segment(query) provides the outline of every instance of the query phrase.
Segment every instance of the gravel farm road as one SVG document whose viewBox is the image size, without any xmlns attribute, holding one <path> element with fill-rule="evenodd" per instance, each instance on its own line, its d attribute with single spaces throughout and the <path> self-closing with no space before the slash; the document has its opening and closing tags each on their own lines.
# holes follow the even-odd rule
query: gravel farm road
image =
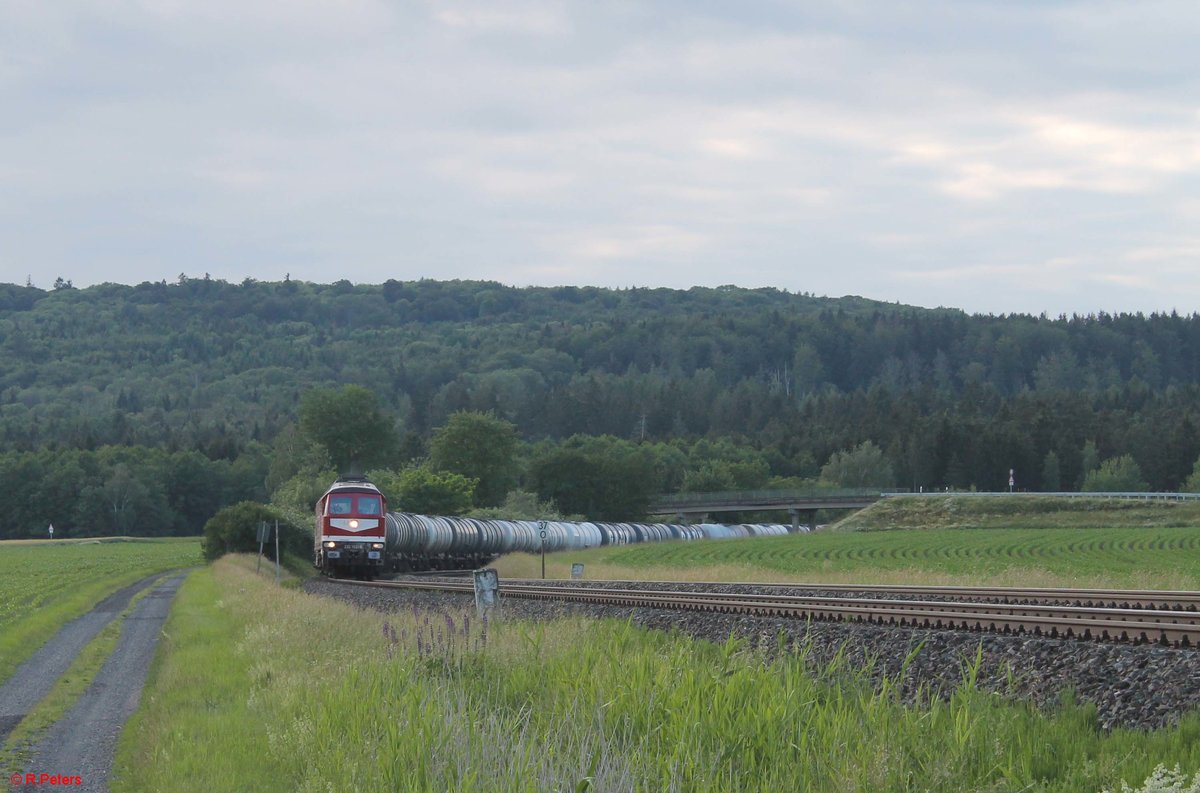
<svg viewBox="0 0 1200 793">
<path fill-rule="evenodd" d="M 76 791 L 106 791 L 118 735 L 138 704 L 160 634 L 174 596 L 186 573 L 177 574 L 160 584 L 139 601 L 130 614 L 125 617 L 117 645 L 83 695 L 62 718 L 45 733 L 35 747 L 26 773 L 77 776 L 79 781 L 61 789 Z M 160 573 L 107 597 L 91 612 L 66 626 L 0 687 L 0 741 L 19 722 L 21 717 L 45 695 L 91 638 L 125 609 L 133 596 L 161 577 Z M 9 789 L 35 791 L 48 789 L 46 785 L 20 785 L 14 774 Z"/>
</svg>

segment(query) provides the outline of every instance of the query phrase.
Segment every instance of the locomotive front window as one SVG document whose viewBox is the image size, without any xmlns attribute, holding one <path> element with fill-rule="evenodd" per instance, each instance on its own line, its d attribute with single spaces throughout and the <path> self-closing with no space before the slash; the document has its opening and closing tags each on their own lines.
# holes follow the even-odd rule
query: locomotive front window
<svg viewBox="0 0 1200 793">
<path fill-rule="evenodd" d="M 330 498 L 329 503 L 329 514 L 339 515 L 346 514 L 350 514 L 352 510 L 352 497 L 348 496 L 335 496 Z"/>
<path fill-rule="evenodd" d="M 358 513 L 364 515 L 378 515 L 380 511 L 380 500 L 374 496 L 358 497 Z"/>
</svg>

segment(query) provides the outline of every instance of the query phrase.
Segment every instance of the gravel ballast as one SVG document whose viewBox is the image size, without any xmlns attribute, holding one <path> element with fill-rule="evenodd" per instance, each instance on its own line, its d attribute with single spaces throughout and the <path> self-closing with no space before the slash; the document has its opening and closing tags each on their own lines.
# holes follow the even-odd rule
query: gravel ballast
<svg viewBox="0 0 1200 793">
<path fill-rule="evenodd" d="M 1099 726 L 1152 729 L 1171 724 L 1184 713 L 1200 705 L 1200 651 L 1194 649 L 944 630 L 891 627 L 859 623 L 818 622 L 678 610 L 596 605 L 504 598 L 501 582 L 502 613 L 505 618 L 543 620 L 571 613 L 628 620 L 647 628 L 679 631 L 697 639 L 724 642 L 732 634 L 769 649 L 777 646 L 781 633 L 789 644 L 807 646 L 811 664 L 825 665 L 840 651 L 853 669 L 870 665 L 874 678 L 902 676 L 903 692 L 912 696 L 921 686 L 948 693 L 962 683 L 964 663 L 980 657 L 977 687 L 1031 702 L 1042 708 L 1054 707 L 1066 690 L 1073 690 L 1078 701 L 1096 704 Z M 357 586 L 316 578 L 305 584 L 305 590 L 385 612 L 403 609 L 463 609 L 473 607 L 473 595 Z M 673 588 L 692 589 L 694 585 L 669 585 Z M 731 591 L 752 591 L 754 587 L 739 587 Z M 778 587 L 762 590 L 782 594 Z"/>
</svg>

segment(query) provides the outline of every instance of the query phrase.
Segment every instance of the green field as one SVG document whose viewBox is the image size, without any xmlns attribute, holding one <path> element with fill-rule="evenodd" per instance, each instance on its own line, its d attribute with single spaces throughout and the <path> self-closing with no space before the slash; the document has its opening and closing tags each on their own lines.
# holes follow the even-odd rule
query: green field
<svg viewBox="0 0 1200 793">
<path fill-rule="evenodd" d="M 625 622 L 567 619 L 545 624 L 500 621 L 485 631 L 473 612 L 376 614 L 272 584 L 266 576 L 255 576 L 250 558 L 227 558 L 188 579 L 176 600 L 140 711 L 121 739 L 113 791 L 445 791 L 741 791 L 1095 791 L 1143 781 L 1158 764 L 1200 767 L 1200 718 L 1189 717 L 1181 726 L 1152 732 L 1100 731 L 1090 710 L 1070 707 L 1050 717 L 965 685 L 949 699 L 904 704 L 895 686 L 873 687 L 859 669 L 810 669 L 799 650 L 770 658 L 737 642 L 716 645 L 636 628 Z"/>
<path fill-rule="evenodd" d="M 829 583 L 906 583 L 1185 589 L 1200 589 L 1200 529 L 1190 528 L 1110 529 L 943 529 L 876 532 L 821 532 L 774 537 L 629 545 L 547 555 L 547 576 L 569 577 L 571 562 L 584 562 L 586 578 L 657 578 L 681 580 L 744 580 L 805 581 Z M 540 558 L 522 554 L 501 558 L 496 565 L 503 577 L 540 576 Z"/>
<path fill-rule="evenodd" d="M 108 594 L 157 572 L 201 564 L 199 540 L 195 538 L 136 540 L 123 538 L 103 541 L 44 542 L 12 541 L 0 542 L 0 681 L 7 679 L 18 666 L 68 621 L 87 612 Z"/>
</svg>

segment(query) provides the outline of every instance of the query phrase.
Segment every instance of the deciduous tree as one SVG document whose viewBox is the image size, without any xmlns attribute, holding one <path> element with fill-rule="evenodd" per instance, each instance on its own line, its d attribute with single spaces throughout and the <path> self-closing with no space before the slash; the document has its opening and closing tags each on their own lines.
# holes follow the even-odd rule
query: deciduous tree
<svg viewBox="0 0 1200 793">
<path fill-rule="evenodd" d="M 834 453 L 821 471 L 821 482 L 831 485 L 846 488 L 888 488 L 894 486 L 894 475 L 891 463 L 887 459 L 881 449 L 868 440 L 849 450 Z"/>
<path fill-rule="evenodd" d="M 1087 475 L 1081 489 L 1087 492 L 1140 492 L 1148 490 L 1149 486 L 1144 480 L 1140 469 L 1131 455 L 1124 455 L 1106 460 L 1098 468 Z"/>
<path fill-rule="evenodd" d="M 491 414 L 469 411 L 460 411 L 451 415 L 445 425 L 435 430 L 430 446 L 430 465 L 436 470 L 457 473 L 479 482 L 474 495 L 476 505 L 483 507 L 494 506 L 502 502 L 506 493 L 517 481 L 515 458 L 517 435 L 514 425 Z"/>
<path fill-rule="evenodd" d="M 361 386 L 351 384 L 338 389 L 318 388 L 308 391 L 302 399 L 300 407 L 300 426 L 303 433 L 325 448 L 336 467 L 343 473 L 360 472 L 371 466 L 386 464 L 396 448 L 397 435 L 393 420 L 382 409 L 374 392 Z"/>
</svg>

